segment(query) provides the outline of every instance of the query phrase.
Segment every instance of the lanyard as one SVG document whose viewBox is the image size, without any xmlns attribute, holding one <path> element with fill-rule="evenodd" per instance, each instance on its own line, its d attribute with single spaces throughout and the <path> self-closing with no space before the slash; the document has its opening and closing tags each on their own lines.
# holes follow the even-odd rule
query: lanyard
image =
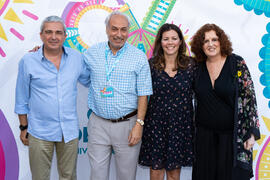
<svg viewBox="0 0 270 180">
<path fill-rule="evenodd" d="M 124 53 L 124 52 L 125 49 L 121 52 L 120 53 L 118 56 L 118 57 L 113 63 L 111 67 L 112 68 L 109 68 L 108 59 L 108 55 L 110 50 L 108 46 L 106 46 L 105 53 L 105 60 L 106 76 L 106 80 L 109 81 L 110 79 L 111 74 L 113 70 L 114 70 L 116 66 L 121 59 Z M 125 48 L 125 45 L 124 46 L 123 48 L 124 48 Z"/>
</svg>

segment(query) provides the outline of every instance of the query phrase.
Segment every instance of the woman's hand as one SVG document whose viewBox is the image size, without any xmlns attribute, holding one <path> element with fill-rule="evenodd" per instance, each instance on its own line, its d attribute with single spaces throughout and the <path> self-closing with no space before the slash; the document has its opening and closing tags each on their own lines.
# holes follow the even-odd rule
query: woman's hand
<svg viewBox="0 0 270 180">
<path fill-rule="evenodd" d="M 252 149 L 255 143 L 255 138 L 253 134 L 251 134 L 251 137 L 247 140 L 244 142 L 244 147 L 247 151 L 248 150 Z"/>
</svg>

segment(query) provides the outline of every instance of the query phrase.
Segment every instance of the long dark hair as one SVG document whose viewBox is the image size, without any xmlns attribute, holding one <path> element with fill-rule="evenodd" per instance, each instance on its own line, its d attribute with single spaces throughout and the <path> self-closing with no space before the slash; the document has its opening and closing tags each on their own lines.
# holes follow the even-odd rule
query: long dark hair
<svg viewBox="0 0 270 180">
<path fill-rule="evenodd" d="M 173 24 L 164 23 L 160 28 L 157 34 L 154 45 L 153 58 L 154 58 L 153 63 L 155 69 L 160 70 L 164 70 L 166 66 L 165 61 L 164 53 L 161 43 L 163 33 L 168 31 L 173 30 L 177 33 L 181 42 L 178 52 L 177 56 L 176 61 L 175 69 L 173 70 L 178 70 L 179 68 L 184 69 L 186 69 L 189 63 L 190 59 L 186 54 L 186 49 L 187 49 L 185 41 L 182 33 L 179 27 Z"/>
</svg>

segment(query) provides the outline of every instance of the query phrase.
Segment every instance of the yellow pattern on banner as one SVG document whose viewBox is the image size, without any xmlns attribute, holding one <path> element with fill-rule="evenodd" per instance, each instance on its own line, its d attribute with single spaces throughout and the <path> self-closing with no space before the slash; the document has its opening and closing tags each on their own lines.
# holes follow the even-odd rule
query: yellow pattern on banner
<svg viewBox="0 0 270 180">
<path fill-rule="evenodd" d="M 33 4 L 33 1 L 31 0 L 13 0 L 13 3 L 26 3 Z"/>
<path fill-rule="evenodd" d="M 269 143 L 265 149 L 260 162 L 259 171 L 259 179 L 261 180 L 265 180 L 270 178 L 270 146 Z"/>
<path fill-rule="evenodd" d="M 0 25 L 0 38 L 4 39 L 4 40 L 8 41 L 8 40 L 5 33 L 3 28 L 1 24 Z"/>
<path fill-rule="evenodd" d="M 3 6 L 5 1 L 4 0 L 0 0 L 0 10 Z"/>
<path fill-rule="evenodd" d="M 264 141 L 266 137 L 266 135 L 262 134 L 261 133 L 261 138 L 260 139 L 255 142 L 257 142 L 260 147 Z"/>
<path fill-rule="evenodd" d="M 262 116 L 262 120 L 263 119 L 266 126 L 269 132 L 270 132 L 270 118 L 264 117 L 266 116 Z M 269 1 L 270 1 L 270 0 L 269 0 Z"/>
<path fill-rule="evenodd" d="M 22 24 L 23 24 L 23 23 L 15 12 L 12 8 L 10 8 L 4 17 L 4 19 L 8 20 Z"/>
</svg>

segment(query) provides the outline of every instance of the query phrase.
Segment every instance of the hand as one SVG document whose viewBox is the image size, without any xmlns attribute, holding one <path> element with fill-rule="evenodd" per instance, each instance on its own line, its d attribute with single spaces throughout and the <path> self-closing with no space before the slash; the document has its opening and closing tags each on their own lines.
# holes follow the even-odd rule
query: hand
<svg viewBox="0 0 270 180">
<path fill-rule="evenodd" d="M 137 144 L 141 140 L 143 128 L 141 125 L 136 122 L 131 131 L 128 138 L 129 146 L 132 146 Z"/>
<path fill-rule="evenodd" d="M 27 130 L 23 130 L 22 132 L 21 130 L 20 137 L 20 138 L 23 144 L 27 146 L 29 145 L 29 141 L 27 137 L 26 138 L 27 134 Z"/>
<path fill-rule="evenodd" d="M 244 147 L 247 151 L 248 150 L 252 149 L 255 143 L 255 138 L 253 134 L 251 134 L 251 137 L 247 140 L 244 142 Z"/>
<path fill-rule="evenodd" d="M 38 51 L 41 47 L 42 46 L 36 46 L 32 49 L 28 51 L 30 52 L 34 52 Z"/>
</svg>

